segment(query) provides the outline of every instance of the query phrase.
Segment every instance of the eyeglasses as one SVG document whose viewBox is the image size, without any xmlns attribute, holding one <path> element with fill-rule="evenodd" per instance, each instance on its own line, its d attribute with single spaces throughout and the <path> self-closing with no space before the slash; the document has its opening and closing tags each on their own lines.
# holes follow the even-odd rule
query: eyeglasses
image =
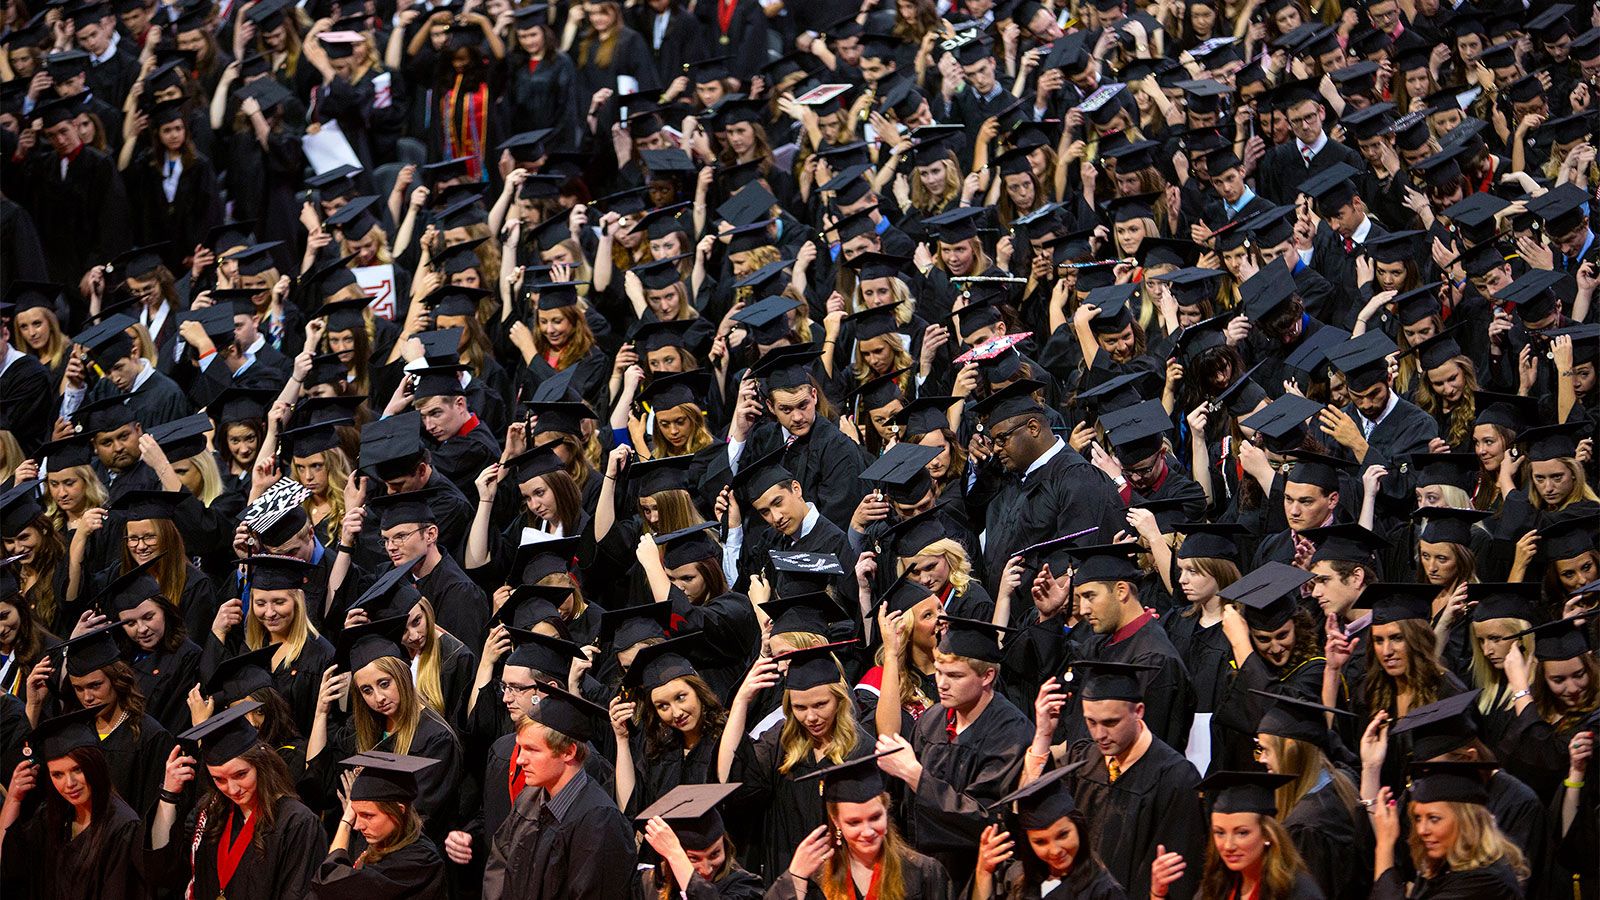
<svg viewBox="0 0 1600 900">
<path fill-rule="evenodd" d="M 408 531 L 399 533 L 392 535 L 383 537 L 382 540 L 384 548 L 392 548 L 401 546 L 405 541 L 422 530 L 421 528 L 415 528 Z"/>
<path fill-rule="evenodd" d="M 1266 754 L 1267 748 L 1258 740 L 1254 742 L 1253 753 L 1254 761 L 1261 762 Z"/>
<path fill-rule="evenodd" d="M 511 695 L 523 695 L 535 689 L 536 685 L 532 684 L 515 684 L 503 681 L 495 681 L 495 687 L 502 696 Z"/>
<path fill-rule="evenodd" d="M 127 534 L 125 542 L 131 546 L 156 546 L 159 541 L 159 535 L 139 535 Z"/>
<path fill-rule="evenodd" d="M 994 431 L 990 432 L 990 440 L 996 447 L 1004 445 L 1015 434 L 1030 424 L 1034 420 L 1030 419 L 1013 428 L 1002 432 L 998 431 Z"/>
<path fill-rule="evenodd" d="M 1161 454 L 1139 465 L 1125 467 L 1125 474 L 1141 480 L 1153 476 L 1163 459 Z"/>
<path fill-rule="evenodd" d="M 1317 110 L 1309 113 L 1298 116 L 1290 116 L 1291 125 L 1302 126 L 1317 124 L 1319 117 Z"/>
</svg>

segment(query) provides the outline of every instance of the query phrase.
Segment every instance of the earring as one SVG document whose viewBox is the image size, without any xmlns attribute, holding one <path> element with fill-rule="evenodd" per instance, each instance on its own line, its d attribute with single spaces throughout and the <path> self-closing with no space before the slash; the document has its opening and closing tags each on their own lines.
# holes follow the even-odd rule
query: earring
<svg viewBox="0 0 1600 900">
<path fill-rule="evenodd" d="M 1264 841 L 1264 846 L 1268 847 L 1272 846 L 1272 842 L 1270 841 Z"/>
<path fill-rule="evenodd" d="M 835 847 L 839 847 L 843 845 L 842 830 L 836 827 L 833 831 L 833 843 Z"/>
</svg>

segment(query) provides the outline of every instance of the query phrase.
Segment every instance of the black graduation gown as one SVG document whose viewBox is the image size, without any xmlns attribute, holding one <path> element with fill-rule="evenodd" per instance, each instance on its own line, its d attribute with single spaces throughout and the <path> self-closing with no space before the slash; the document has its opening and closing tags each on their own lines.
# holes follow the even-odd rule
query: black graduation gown
<svg viewBox="0 0 1600 900">
<path fill-rule="evenodd" d="M 1222 631 L 1220 621 L 1210 626 L 1202 626 L 1198 612 L 1192 615 L 1175 609 L 1162 618 L 1161 622 L 1189 674 L 1197 713 L 1215 713 L 1227 691 L 1232 663 L 1231 647 Z"/>
<path fill-rule="evenodd" d="M 980 715 L 953 739 L 947 729 L 954 713 L 937 703 L 918 719 L 911 736 L 911 743 L 923 770 L 910 811 L 908 840 L 939 860 L 953 876 L 964 876 L 975 865 L 977 840 L 988 821 L 984 809 L 1015 788 L 1024 762 L 1023 751 L 1031 741 L 1035 725 L 1001 694 L 995 694 Z"/>
<path fill-rule="evenodd" d="M 335 652 L 332 644 L 320 636 L 308 638 L 298 658 L 286 661 L 273 672 L 274 686 L 289 705 L 297 731 L 303 735 L 308 735 L 314 718 L 317 695 L 324 670 L 333 663 Z"/>
<path fill-rule="evenodd" d="M 349 850 L 337 850 L 329 853 L 319 867 L 307 896 L 322 900 L 443 900 L 447 895 L 445 880 L 445 861 L 439 850 L 426 835 L 420 835 L 414 842 L 385 856 L 376 862 L 365 862 L 359 869 L 354 866 L 354 858 Z"/>
<path fill-rule="evenodd" d="M 433 605 L 439 626 L 470 647 L 481 646 L 487 634 L 487 624 L 490 612 L 490 602 L 483 589 L 470 579 L 452 557 L 442 555 L 438 564 L 426 575 L 416 580 L 416 587 Z"/>
<path fill-rule="evenodd" d="M 186 638 L 174 652 L 158 650 L 147 654 L 135 654 L 129 662 L 139 677 L 139 686 L 146 699 L 146 711 L 173 735 L 186 730 L 191 726 L 187 698 L 189 690 L 202 680 L 199 671 L 202 652 L 198 645 Z"/>
<path fill-rule="evenodd" d="M 225 891 L 228 900 L 299 900 L 305 896 L 326 853 L 327 839 L 315 814 L 295 797 L 279 799 L 272 829 L 266 833 L 258 832 L 247 846 Z M 203 835 L 197 848 L 192 848 L 197 816 L 191 813 L 183 827 L 175 827 L 167 845 L 159 850 L 146 850 L 146 861 L 152 884 L 180 892 L 193 873 L 193 900 L 220 900 L 224 893 L 219 884 L 217 860 L 220 833 Z M 220 815 L 226 829 L 230 811 L 235 811 L 230 837 L 235 839 L 245 823 L 232 805 L 224 801 Z M 215 823 L 208 819 L 208 832 Z"/>
<path fill-rule="evenodd" d="M 418 796 L 415 805 L 424 822 L 425 834 L 441 841 L 448 832 L 459 825 L 458 796 L 463 770 L 461 745 L 445 722 L 430 710 L 425 710 L 418 723 L 407 754 L 439 761 L 417 773 Z M 337 762 L 359 752 L 353 723 L 347 722 L 333 730 L 322 752 L 308 762 L 308 769 L 321 792 L 321 798 L 305 797 L 310 802 L 324 801 L 330 805 L 336 802 L 336 792 L 342 770 Z M 393 743 L 387 736 L 370 749 L 395 753 Z"/>
<path fill-rule="evenodd" d="M 478 420 L 466 434 L 457 434 L 437 443 L 427 437 L 424 442 L 431 454 L 431 463 L 437 471 L 452 482 L 465 494 L 476 493 L 475 479 L 489 465 L 500 460 L 501 447 L 483 421 Z"/>
<path fill-rule="evenodd" d="M 580 118 L 587 109 L 579 104 L 588 100 L 577 95 L 577 69 L 568 55 L 559 51 L 550 52 L 530 71 L 527 56 L 519 50 L 509 54 L 503 64 L 506 79 L 498 100 L 504 117 L 499 128 L 503 137 L 529 130 L 544 128 L 557 129 L 549 140 L 555 149 L 577 149 Z"/>
<path fill-rule="evenodd" d="M 1355 814 L 1344 808 L 1337 792 L 1328 784 L 1304 796 L 1282 821 L 1316 885 L 1329 900 L 1363 900 L 1368 897 L 1371 881 L 1373 836 L 1364 812 L 1358 808 Z"/>
<path fill-rule="evenodd" d="M 1031 709 L 1039 688 L 1049 678 L 1064 675 L 1068 663 L 1076 654 L 1076 642 L 1072 639 L 1074 631 L 1060 615 L 1046 621 L 1040 621 L 1038 610 L 1030 604 L 1020 630 L 1007 638 L 1003 651 L 1005 655 L 1002 670 L 1005 674 L 1002 689 L 1013 704 L 1020 709 Z"/>
<path fill-rule="evenodd" d="M 633 828 L 602 787 L 587 777 L 578 785 L 568 784 L 579 791 L 569 808 L 558 818 L 545 807 L 549 796 L 542 789 L 523 790 L 491 844 L 483 885 L 483 900 L 614 900 L 631 896 L 637 855 Z"/>
<path fill-rule="evenodd" d="M 1156 668 L 1141 673 L 1145 702 L 1144 721 L 1156 737 L 1175 750 L 1185 747 L 1193 718 L 1194 702 L 1189 675 L 1177 650 L 1157 620 L 1149 619 L 1124 639 L 1113 644 L 1111 635 L 1099 635 L 1084 647 L 1083 656 L 1086 660 L 1148 665 Z M 1088 737 L 1087 729 L 1083 722 L 1081 693 L 1074 691 L 1063 713 L 1057 736 L 1073 741 Z"/>
<path fill-rule="evenodd" d="M 902 896 L 908 900 L 943 900 L 959 896 L 951 882 L 950 876 L 936 859 L 917 852 L 907 847 L 901 860 Z M 765 900 L 797 900 L 800 896 L 798 882 L 786 872 L 775 879 L 765 895 Z M 807 881 L 805 898 L 819 898 L 825 896 L 818 880 L 814 877 Z"/>
<path fill-rule="evenodd" d="M 1432 878 L 1422 879 L 1409 896 L 1410 900 L 1521 900 L 1524 894 L 1511 867 L 1501 860 L 1488 866 L 1463 872 L 1447 871 Z M 1407 896 L 1401 877 L 1396 868 L 1391 868 L 1375 881 L 1371 897 L 1375 900 L 1404 900 Z"/>
<path fill-rule="evenodd" d="M 1114 784 L 1110 780 L 1105 760 L 1092 741 L 1080 741 L 1070 748 L 1068 763 L 1087 758 L 1088 764 L 1069 777 L 1077 804 L 1088 816 L 1090 836 L 1087 846 L 1094 848 L 1114 878 L 1124 885 L 1130 897 L 1148 897 L 1151 865 L 1158 844 L 1192 861 L 1203 859 L 1210 828 L 1195 789 L 1201 777 L 1192 764 L 1176 751 L 1156 739 L 1140 759 L 1122 772 Z M 1200 874 L 1198 865 L 1191 865 L 1184 877 L 1168 888 L 1172 900 L 1187 900 L 1196 894 Z"/>
<path fill-rule="evenodd" d="M 495 835 L 508 816 L 515 799 L 511 794 L 514 758 L 517 752 L 516 734 L 512 732 L 501 735 L 493 741 L 486 755 L 482 776 L 478 785 L 480 802 L 476 814 L 466 829 L 474 835 L 474 859 L 481 859 L 484 853 L 483 848 Z M 614 796 L 615 779 L 611 761 L 591 745 L 584 767 L 586 773 L 610 795 Z M 509 721 L 501 707 L 499 717 L 509 729 Z M 498 706 L 498 695 L 493 699 Z"/>
<path fill-rule="evenodd" d="M 859 476 L 867 464 L 859 447 L 842 433 L 832 422 L 819 417 L 806 436 L 797 439 L 786 448 L 781 457 L 784 466 L 801 483 L 806 499 L 814 503 L 821 514 L 840 529 L 847 527 L 851 516 L 862 497 Z M 740 465 L 748 465 L 782 444 L 785 438 L 782 430 L 775 423 L 763 422 L 749 436 L 749 441 L 740 454 Z M 729 479 L 726 454 L 721 454 L 720 462 L 714 460 L 707 476 L 714 481 L 720 477 L 725 485 Z"/>
<path fill-rule="evenodd" d="M 1012 861 L 1005 864 L 996 873 L 996 897 L 1003 897 L 1009 900 L 1128 900 L 1128 895 L 1100 863 L 1092 863 L 1081 847 L 1075 865 L 1048 895 L 1041 892 L 1041 885 L 1028 880 L 1021 862 Z"/>
<path fill-rule="evenodd" d="M 643 810 L 677 786 L 685 784 L 705 784 L 714 782 L 716 771 L 715 767 L 720 733 L 707 735 L 692 749 L 685 754 L 681 737 L 673 731 L 670 743 L 652 753 L 646 750 L 647 741 L 637 728 L 629 736 L 635 771 L 635 785 L 626 812 L 631 816 Z"/>
<path fill-rule="evenodd" d="M 752 812 L 759 819 L 759 833 L 752 834 L 747 841 L 751 846 L 741 852 L 744 861 L 758 875 L 769 881 L 788 868 L 795 848 L 813 830 L 826 821 L 825 807 L 814 782 L 796 783 L 795 779 L 834 764 L 826 758 L 818 762 L 810 752 L 786 773 L 778 771 L 784 757 L 779 741 L 783 724 L 777 723 L 755 740 L 743 736 L 728 781 L 743 783 L 735 796 L 738 807 Z M 853 758 L 873 752 L 874 739 L 863 731 L 856 747 L 846 758 Z"/>
<path fill-rule="evenodd" d="M 84 147 L 68 165 L 63 179 L 59 158 L 52 152 L 36 151 L 30 158 L 23 183 L 17 185 L 39 232 L 51 280 L 68 285 L 76 285 L 89 267 L 104 264 L 130 245 L 133 238 L 128 200 L 114 160 L 94 148 Z"/>
<path fill-rule="evenodd" d="M 983 512 L 983 521 L 973 523 L 984 530 L 984 563 L 988 581 L 984 584 L 991 594 L 998 595 L 998 582 L 1011 555 L 1038 542 L 1098 526 L 1102 535 L 1111 535 L 1126 529 L 1124 506 L 1109 479 L 1090 465 L 1086 459 L 1063 443 L 1057 454 L 1024 481 L 1005 471 L 994 461 L 980 468 L 978 479 L 968 496 L 969 510 Z"/>
<path fill-rule="evenodd" d="M 135 736 L 129 719 L 103 738 L 100 743 L 112 780 L 119 793 L 135 811 L 142 814 L 154 806 L 163 781 L 166 758 L 175 741 L 171 734 L 147 713 L 139 722 L 139 734 Z"/>
<path fill-rule="evenodd" d="M 0 430 L 9 431 L 17 438 L 25 458 L 35 453 L 40 445 L 49 440 L 55 420 L 57 393 L 53 390 L 51 372 L 37 358 L 13 349 L 15 357 L 0 375 Z"/>
<path fill-rule="evenodd" d="M 144 835 L 142 821 L 121 797 L 113 796 L 102 813 L 78 836 L 48 835 L 42 811 L 10 828 L 6 833 L 0 882 L 4 895 L 11 900 L 141 900 L 152 893 L 145 877 L 143 853 Z M 35 790 L 53 790 L 48 784 Z"/>
<path fill-rule="evenodd" d="M 183 164 L 173 198 L 169 201 L 163 188 L 163 170 L 166 160 L 155 160 L 150 150 L 143 150 L 124 172 L 138 243 L 143 245 L 170 240 L 179 259 L 188 256 L 194 247 L 204 242 L 208 230 L 223 222 L 223 208 L 215 170 L 210 159 L 199 153 L 190 161 Z"/>
<path fill-rule="evenodd" d="M 1397 400 L 1395 408 L 1374 428 L 1368 438 L 1369 450 L 1367 456 L 1361 461 L 1364 466 L 1383 465 L 1393 469 L 1393 463 L 1409 454 L 1426 452 L 1431 439 L 1439 436 L 1436 423 L 1430 415 L 1403 398 Z M 1353 405 L 1347 405 L 1344 410 L 1360 426 L 1359 414 Z"/>
</svg>

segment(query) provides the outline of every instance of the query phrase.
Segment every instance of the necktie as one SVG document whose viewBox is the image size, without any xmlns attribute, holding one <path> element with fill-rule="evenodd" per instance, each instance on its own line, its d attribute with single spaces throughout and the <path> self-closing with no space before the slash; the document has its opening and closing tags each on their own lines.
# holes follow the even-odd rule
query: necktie
<svg viewBox="0 0 1600 900">
<path fill-rule="evenodd" d="M 1344 249 L 1347 255 L 1353 252 L 1354 244 L 1352 239 L 1348 237 L 1343 238 Z"/>
<path fill-rule="evenodd" d="M 1304 163 L 1309 167 L 1313 157 L 1313 153 L 1310 147 L 1302 146 L 1301 153 Z"/>
<path fill-rule="evenodd" d="M 1114 783 L 1120 778 L 1121 772 L 1120 766 L 1115 759 L 1107 757 L 1106 762 L 1110 783 Z"/>
</svg>

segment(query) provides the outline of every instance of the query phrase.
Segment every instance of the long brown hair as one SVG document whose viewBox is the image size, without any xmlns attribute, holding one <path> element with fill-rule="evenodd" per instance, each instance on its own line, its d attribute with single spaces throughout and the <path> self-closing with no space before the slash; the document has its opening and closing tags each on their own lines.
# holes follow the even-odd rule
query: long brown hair
<svg viewBox="0 0 1600 900">
<path fill-rule="evenodd" d="M 183 536 L 171 519 L 150 519 L 155 523 L 161 555 L 149 571 L 156 581 L 163 596 L 171 599 L 175 606 L 181 606 L 188 575 L 188 560 Z M 123 541 L 121 574 L 126 574 L 134 569 L 137 565 L 125 541 Z"/>
<path fill-rule="evenodd" d="M 582 493 L 574 477 L 565 470 L 558 469 L 530 480 L 542 480 L 552 496 L 558 523 L 562 528 L 565 535 L 572 536 L 578 531 L 582 512 Z M 525 517 L 530 526 L 537 527 L 541 524 L 536 515 L 524 505 Z"/>
<path fill-rule="evenodd" d="M 1408 709 L 1414 710 L 1442 698 L 1448 685 L 1448 674 L 1438 661 L 1436 635 L 1426 621 L 1417 619 L 1405 619 L 1395 622 L 1406 645 L 1407 671 L 1405 677 L 1410 699 Z M 1364 685 L 1368 710 L 1396 710 L 1399 697 L 1396 680 L 1384 672 L 1378 653 L 1369 653 Z"/>
<path fill-rule="evenodd" d="M 126 661 L 118 660 L 99 669 L 106 677 L 116 696 L 118 709 L 127 715 L 126 724 L 135 740 L 140 736 L 142 721 L 146 710 L 147 702 L 138 684 L 138 674 Z"/>
<path fill-rule="evenodd" d="M 1474 393 L 1479 387 L 1474 364 L 1467 356 L 1457 356 L 1446 361 L 1446 365 L 1454 364 L 1462 372 L 1464 392 L 1462 397 L 1448 413 L 1448 433 L 1442 436 L 1451 447 L 1460 447 L 1471 443 L 1476 415 Z M 1443 398 L 1434 391 L 1424 370 L 1416 381 L 1416 404 L 1431 416 L 1438 416 L 1445 413 Z"/>
<path fill-rule="evenodd" d="M 1584 653 L 1579 658 L 1588 680 L 1588 686 L 1583 693 L 1583 697 L 1573 710 L 1563 712 L 1558 700 L 1550 690 L 1544 677 L 1544 660 L 1539 660 L 1530 686 L 1535 707 L 1544 721 L 1556 724 L 1559 730 L 1570 724 L 1575 724 L 1600 707 L 1600 664 L 1592 653 Z"/>
<path fill-rule="evenodd" d="M 568 340 L 558 351 L 556 369 L 565 370 L 583 359 L 595 345 L 595 338 L 580 307 L 574 304 L 548 311 L 560 313 L 566 319 L 573 330 Z M 555 348 L 545 336 L 543 329 L 533 328 L 536 351 L 542 358 L 548 356 Z"/>
<path fill-rule="evenodd" d="M 1452 872 L 1472 871 L 1502 861 L 1509 865 L 1521 881 L 1530 874 L 1525 858 L 1519 847 L 1496 827 L 1492 814 L 1482 805 L 1451 801 L 1447 803 L 1457 821 L 1455 837 L 1442 862 Z M 1430 859 L 1425 851 L 1419 834 L 1413 829 L 1409 838 L 1411 856 L 1417 870 L 1429 878 L 1438 873 L 1440 863 Z"/>
<path fill-rule="evenodd" d="M 700 703 L 700 741 L 715 745 L 720 739 L 728 714 L 722 703 L 708 683 L 699 674 L 689 674 L 677 679 L 685 682 Z M 636 704 L 638 722 L 645 732 L 647 749 L 652 757 L 673 747 L 673 739 L 677 731 L 655 711 L 650 693 L 646 691 Z"/>
<path fill-rule="evenodd" d="M 274 749 L 259 741 L 236 757 L 253 768 L 256 774 L 256 814 L 261 818 L 250 843 L 257 848 L 274 836 L 277 806 L 285 798 L 299 801 L 296 789 L 286 764 Z M 227 824 L 228 814 L 236 807 L 217 787 L 210 777 L 202 777 L 205 784 L 205 796 L 201 803 L 201 810 L 206 816 L 205 835 L 214 841 L 219 841 Z"/>
<path fill-rule="evenodd" d="M 613 17 L 613 24 L 609 32 L 601 33 L 585 22 L 583 36 L 579 39 L 575 61 L 580 67 L 593 66 L 603 69 L 612 67 L 620 35 L 624 27 L 620 5 L 614 0 L 598 0 L 598 5 L 608 6 Z M 552 52 L 555 48 L 550 48 L 547 53 Z"/>
<path fill-rule="evenodd" d="M 37 573 L 35 583 L 27 593 L 28 599 L 33 603 L 40 618 L 46 621 L 54 621 L 57 611 L 57 601 L 63 599 L 56 596 L 53 575 L 68 555 L 66 544 L 47 515 L 41 514 L 24 527 L 39 532 L 41 539 L 39 548 L 33 555 L 33 561 L 26 567 Z"/>
<path fill-rule="evenodd" d="M 421 819 L 414 806 L 386 800 L 374 801 L 380 813 L 390 818 L 398 826 L 388 839 L 376 844 L 369 844 L 361 857 L 363 865 L 375 864 L 387 856 L 416 842 L 422 832 L 422 824 Z"/>
<path fill-rule="evenodd" d="M 1297 874 L 1306 870 L 1303 860 L 1296 849 L 1286 828 L 1275 817 L 1258 814 L 1258 820 L 1265 838 L 1269 842 L 1263 852 L 1259 887 L 1252 900 L 1295 900 L 1294 887 Z M 1213 841 L 1209 843 L 1202 878 L 1200 895 L 1209 898 L 1221 898 L 1235 896 L 1240 886 L 1240 877 L 1222 863 Z"/>
<path fill-rule="evenodd" d="M 387 737 L 392 738 L 385 749 L 400 754 L 409 754 L 420 719 L 428 713 L 413 683 L 409 662 L 392 657 L 383 657 L 370 664 L 394 681 L 399 693 L 394 728 L 389 728 L 365 702 L 353 703 L 352 717 L 355 730 L 357 751 L 373 750 Z"/>
</svg>

